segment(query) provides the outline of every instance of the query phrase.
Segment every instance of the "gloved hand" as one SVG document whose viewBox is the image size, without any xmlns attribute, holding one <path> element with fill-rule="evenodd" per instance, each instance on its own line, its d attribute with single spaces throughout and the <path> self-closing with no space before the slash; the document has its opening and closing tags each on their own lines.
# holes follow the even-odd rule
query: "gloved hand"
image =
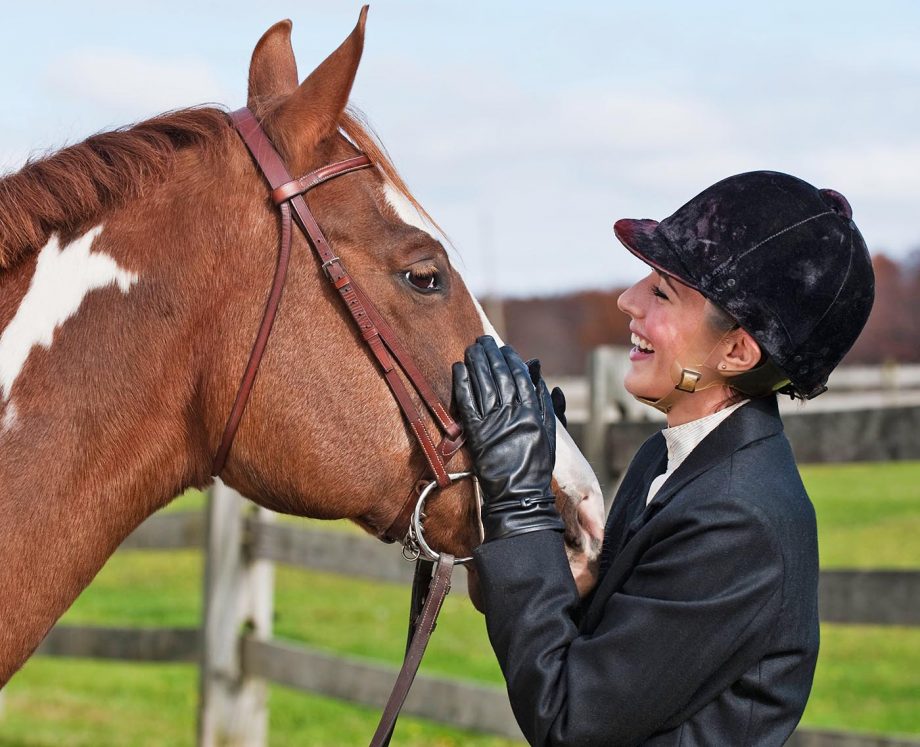
<svg viewBox="0 0 920 747">
<path fill-rule="evenodd" d="M 557 386 L 550 393 L 550 397 L 554 414 L 563 427 L 567 429 L 567 420 L 565 415 L 566 403 L 565 396 L 561 388 Z M 542 393 L 541 386 L 544 390 L 546 386 L 541 376 L 541 364 L 539 360 L 535 358 L 527 361 L 526 363 L 531 380 L 538 392 Z"/>
<path fill-rule="evenodd" d="M 547 529 L 563 531 L 564 525 L 556 509 L 550 485 L 555 458 L 555 420 L 550 397 L 542 380 L 538 392 L 532 383 L 528 369 L 512 348 L 506 346 L 499 349 L 492 337 L 484 336 L 465 350 L 465 363 L 455 363 L 453 367 L 453 384 L 454 398 L 473 462 L 473 470 L 479 481 L 483 496 L 482 521 L 486 541 Z"/>
</svg>

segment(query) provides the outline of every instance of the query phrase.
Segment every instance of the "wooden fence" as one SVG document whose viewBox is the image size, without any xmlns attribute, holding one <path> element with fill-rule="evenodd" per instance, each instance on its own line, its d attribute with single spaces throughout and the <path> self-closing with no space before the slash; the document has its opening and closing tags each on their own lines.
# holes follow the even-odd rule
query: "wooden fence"
<svg viewBox="0 0 920 747">
<path fill-rule="evenodd" d="M 206 555 L 202 628 L 158 628 L 132 629 L 69 625 L 55 627 L 39 649 L 39 654 L 141 661 L 198 662 L 201 669 L 198 747 L 264 747 L 268 728 L 267 683 L 275 683 L 380 708 L 396 677 L 397 668 L 272 639 L 273 569 L 276 563 L 409 586 L 412 569 L 396 549 L 361 535 L 326 532 L 275 522 L 271 513 L 254 507 L 220 482 L 211 491 L 206 512 L 155 515 L 130 536 L 121 547 L 127 550 L 202 548 Z M 785 419 L 794 448 L 809 461 L 844 461 L 870 458 L 920 458 L 920 407 L 898 412 L 800 415 Z M 833 570 L 820 573 L 820 616 L 824 623 L 920 626 L 920 571 Z M 503 688 L 420 675 L 406 703 L 405 713 L 447 724 L 513 738 L 521 738 Z M 628 455 L 660 424 L 636 422 L 607 423 L 603 415 L 572 429 L 596 468 L 614 482 Z M 920 741 L 840 732 L 799 729 L 788 743 L 796 747 L 920 747 Z M 605 413 L 611 393 L 600 393 L 610 379 L 609 369 L 597 362 L 592 410 Z M 454 582 L 455 594 L 465 594 L 466 575 L 460 572 Z M 838 449 L 815 445 L 837 443 Z"/>
<path fill-rule="evenodd" d="M 909 405 L 828 410 L 812 407 L 810 403 L 788 409 L 782 404 L 784 429 L 799 463 L 910 460 L 920 460 L 920 373 L 920 366 L 904 366 L 902 394 Z M 569 423 L 569 431 L 581 448 L 604 487 L 608 505 L 618 480 L 642 443 L 665 425 L 660 417 L 649 418 L 650 408 L 636 401 L 623 387 L 623 376 L 629 364 L 627 349 L 614 346 L 596 348 L 589 357 L 585 417 Z M 850 387 L 857 381 L 873 382 L 869 367 L 861 367 L 851 375 L 838 369 L 834 375 Z M 863 402 L 858 393 L 851 393 L 854 402 Z"/>
<path fill-rule="evenodd" d="M 211 493 L 207 511 L 153 516 L 123 543 L 123 549 L 207 548 L 204 624 L 202 628 L 122 628 L 58 625 L 39 648 L 39 654 L 141 661 L 199 662 L 202 670 L 198 744 L 202 747 L 264 746 L 267 727 L 266 682 L 270 682 L 380 708 L 395 678 L 397 668 L 271 639 L 272 586 L 271 567 L 277 563 L 409 586 L 412 568 L 394 548 L 367 537 L 277 523 L 220 484 Z M 920 571 L 823 571 L 820 582 L 821 618 L 828 623 L 920 626 Z M 407 702 L 405 713 L 443 723 L 512 738 L 521 737 L 502 688 L 421 675 Z M 789 744 L 798 747 L 920 747 L 920 741 L 801 729 Z M 454 593 L 465 594 L 465 573 L 456 577 Z"/>
</svg>

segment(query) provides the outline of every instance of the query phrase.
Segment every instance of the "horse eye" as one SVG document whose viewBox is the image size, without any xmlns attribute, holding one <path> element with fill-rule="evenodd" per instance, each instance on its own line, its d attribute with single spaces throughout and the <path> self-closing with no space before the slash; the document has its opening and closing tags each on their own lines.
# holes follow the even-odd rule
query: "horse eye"
<svg viewBox="0 0 920 747">
<path fill-rule="evenodd" d="M 413 289 L 423 293 L 432 293 L 440 291 L 443 287 L 442 280 L 440 273 L 435 269 L 427 270 L 423 271 L 413 270 L 406 271 L 403 276 Z"/>
</svg>

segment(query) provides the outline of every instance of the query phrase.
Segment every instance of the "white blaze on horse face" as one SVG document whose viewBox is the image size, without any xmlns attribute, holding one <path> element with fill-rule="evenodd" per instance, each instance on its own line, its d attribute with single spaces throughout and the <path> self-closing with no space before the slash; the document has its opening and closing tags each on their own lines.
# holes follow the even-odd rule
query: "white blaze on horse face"
<svg viewBox="0 0 920 747">
<path fill-rule="evenodd" d="M 598 481 L 592 469 L 568 432 L 557 419 L 556 426 L 556 462 L 553 474 L 559 489 L 569 500 L 577 505 L 579 521 L 585 536 L 584 546 L 592 557 L 598 554 L 603 536 L 604 520 L 603 495 Z M 479 313 L 483 326 L 483 334 L 491 335 L 501 347 L 504 343 L 477 300 L 473 298 L 474 305 Z"/>
<path fill-rule="evenodd" d="M 572 500 L 577 501 L 579 522 L 585 535 L 585 546 L 592 557 L 598 556 L 603 538 L 605 519 L 603 494 L 596 476 L 585 458 L 566 429 L 556 420 L 556 462 L 553 475 L 560 490 Z"/>
<path fill-rule="evenodd" d="M 425 222 L 418 210 L 415 207 L 391 182 L 385 180 L 384 191 L 384 196 L 386 201 L 395 212 L 399 218 L 404 223 L 432 235 L 430 228 Z"/>
<path fill-rule="evenodd" d="M 603 535 L 604 521 L 603 495 L 595 474 L 569 434 L 557 420 L 556 429 L 556 463 L 553 475 L 560 489 L 578 508 L 578 517 L 585 536 L 584 546 L 592 557 L 598 553 Z M 385 199 L 402 221 L 430 234 L 430 230 L 415 207 L 388 181 L 384 188 Z M 471 297 L 482 321 L 483 334 L 492 336 L 500 347 L 505 344 L 475 297 Z"/>
<path fill-rule="evenodd" d="M 57 235 L 53 235 L 46 246 L 40 251 L 35 271 L 28 290 L 12 320 L 0 336 L 0 402 L 9 399 L 14 383 L 22 371 L 34 346 L 51 347 L 55 331 L 79 310 L 84 298 L 93 290 L 115 284 L 126 295 L 138 278 L 137 274 L 121 269 L 112 256 L 99 252 L 91 253 L 92 244 L 102 231 L 102 226 L 97 226 L 61 249 Z"/>
<path fill-rule="evenodd" d="M 502 346 L 505 344 L 501 337 L 487 316 L 478 300 L 474 297 L 472 297 L 473 302 L 482 322 L 483 328 L 483 334 L 491 336 L 495 340 L 497 345 Z"/>
</svg>

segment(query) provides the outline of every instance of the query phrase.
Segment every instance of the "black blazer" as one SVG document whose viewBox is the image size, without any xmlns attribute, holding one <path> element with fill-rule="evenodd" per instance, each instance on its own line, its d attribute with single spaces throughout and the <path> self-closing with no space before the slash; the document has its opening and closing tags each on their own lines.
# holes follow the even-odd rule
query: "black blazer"
<svg viewBox="0 0 920 747">
<path fill-rule="evenodd" d="M 781 426 L 775 396 L 741 406 L 694 449 L 645 508 L 649 484 L 666 466 L 666 444 L 660 432 L 645 442 L 629 466 L 608 518 L 600 579 L 592 596 L 580 603 L 559 532 L 541 531 L 486 543 L 475 551 L 489 635 L 506 679 L 512 707 L 525 736 L 533 745 L 682 745 L 783 745 L 799 721 L 811 688 L 819 641 L 817 602 L 818 561 L 815 516 Z"/>
</svg>

